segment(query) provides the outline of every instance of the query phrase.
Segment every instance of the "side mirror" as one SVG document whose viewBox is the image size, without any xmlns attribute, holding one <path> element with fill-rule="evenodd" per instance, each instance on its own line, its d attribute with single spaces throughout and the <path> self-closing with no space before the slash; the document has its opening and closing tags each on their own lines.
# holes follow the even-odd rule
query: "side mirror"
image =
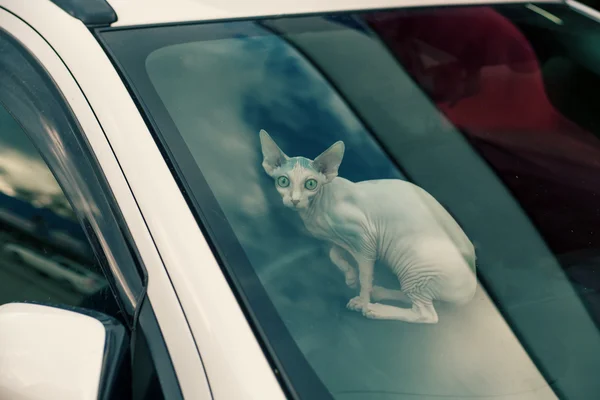
<svg viewBox="0 0 600 400">
<path fill-rule="evenodd" d="M 0 399 L 25 400 L 57 399 L 66 400 L 88 400 L 122 398 L 123 392 L 120 377 L 122 369 L 127 374 L 128 335 L 124 327 L 116 320 L 106 315 L 87 310 L 28 303 L 11 303 L 0 306 Z"/>
</svg>

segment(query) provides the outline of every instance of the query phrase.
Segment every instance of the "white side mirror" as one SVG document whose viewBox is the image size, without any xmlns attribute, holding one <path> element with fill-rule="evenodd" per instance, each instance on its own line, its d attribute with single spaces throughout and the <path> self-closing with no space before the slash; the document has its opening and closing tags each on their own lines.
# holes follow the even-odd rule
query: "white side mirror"
<svg viewBox="0 0 600 400">
<path fill-rule="evenodd" d="M 25 400 L 59 399 L 64 400 L 95 400 L 99 398 L 109 398 L 116 374 L 123 361 L 127 342 L 126 332 L 122 325 L 109 317 L 86 310 L 64 309 L 45 305 L 22 303 L 13 303 L 0 306 L 0 399 Z"/>
</svg>

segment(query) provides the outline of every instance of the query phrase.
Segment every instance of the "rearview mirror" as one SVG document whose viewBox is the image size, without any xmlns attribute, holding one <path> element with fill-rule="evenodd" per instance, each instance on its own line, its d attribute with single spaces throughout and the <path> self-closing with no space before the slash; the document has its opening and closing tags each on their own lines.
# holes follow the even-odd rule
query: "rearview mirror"
<svg viewBox="0 0 600 400">
<path fill-rule="evenodd" d="M 128 336 L 124 327 L 116 320 L 108 316 L 88 310 L 27 303 L 11 303 L 0 306 L 0 399 L 25 400 L 57 399 L 66 400 L 88 400 L 122 398 L 124 388 L 120 385 L 119 374 L 126 365 L 125 361 L 128 347 Z"/>
</svg>

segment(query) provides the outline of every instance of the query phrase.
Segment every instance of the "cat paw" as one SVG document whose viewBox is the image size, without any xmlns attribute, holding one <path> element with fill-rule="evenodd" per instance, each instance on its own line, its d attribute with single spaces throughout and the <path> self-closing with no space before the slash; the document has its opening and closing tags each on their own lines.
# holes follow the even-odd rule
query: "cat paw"
<svg viewBox="0 0 600 400">
<path fill-rule="evenodd" d="M 347 309 L 360 312 L 364 309 L 366 304 L 360 296 L 357 296 L 353 298 L 347 303 Z"/>
<path fill-rule="evenodd" d="M 370 303 L 365 306 L 362 311 L 363 315 L 367 318 L 372 319 L 381 319 L 385 318 L 385 314 L 382 309 L 381 304 L 374 303 Z"/>
<path fill-rule="evenodd" d="M 352 289 L 356 289 L 358 286 L 358 278 L 356 274 L 354 273 L 347 273 L 345 277 L 345 282 L 348 287 Z"/>
</svg>

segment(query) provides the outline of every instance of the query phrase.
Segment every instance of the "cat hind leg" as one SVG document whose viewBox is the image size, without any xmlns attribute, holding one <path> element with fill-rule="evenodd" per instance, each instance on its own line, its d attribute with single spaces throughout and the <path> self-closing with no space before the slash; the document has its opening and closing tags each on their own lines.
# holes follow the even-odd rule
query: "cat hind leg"
<svg viewBox="0 0 600 400">
<path fill-rule="evenodd" d="M 389 289 L 379 286 L 374 286 L 372 292 L 372 300 L 378 302 L 376 301 L 388 300 L 397 301 L 410 304 L 412 301 L 405 293 L 399 290 L 395 290 Z"/>
<path fill-rule="evenodd" d="M 371 303 L 366 305 L 362 310 L 364 316 L 371 319 L 392 320 L 396 320 L 414 323 L 434 324 L 438 322 L 438 316 L 432 302 L 415 301 L 411 309 L 406 309 L 387 305 L 379 303 Z"/>
</svg>

